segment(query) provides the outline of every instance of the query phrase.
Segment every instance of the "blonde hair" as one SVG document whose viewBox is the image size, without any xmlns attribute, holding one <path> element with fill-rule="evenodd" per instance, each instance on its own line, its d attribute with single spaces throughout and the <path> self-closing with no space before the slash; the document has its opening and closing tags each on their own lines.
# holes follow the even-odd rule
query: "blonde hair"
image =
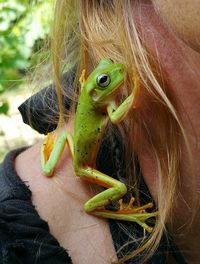
<svg viewBox="0 0 200 264">
<path fill-rule="evenodd" d="M 123 93 L 119 96 L 119 100 L 129 94 L 132 84 L 133 66 L 136 68 L 141 81 L 141 94 L 140 102 L 137 109 L 128 116 L 121 126 L 122 138 L 125 138 L 123 134 L 126 133 L 126 157 L 127 162 L 132 164 L 129 170 L 127 168 L 127 176 L 134 185 L 136 191 L 135 183 L 137 182 L 137 178 L 135 174 L 135 160 L 133 157 L 133 147 L 136 151 L 144 141 L 149 144 L 157 169 L 156 173 L 158 195 L 156 201 L 159 212 L 159 216 L 157 220 L 153 231 L 149 237 L 141 241 L 141 246 L 133 252 L 119 260 L 117 263 L 122 263 L 144 251 L 146 252 L 146 257 L 142 260 L 144 261 L 153 254 L 157 247 L 165 230 L 165 226 L 169 219 L 172 208 L 178 188 L 180 152 L 180 140 L 184 139 L 188 150 L 190 150 L 186 136 L 174 107 L 163 88 L 164 82 L 160 75 L 160 71 L 156 59 L 150 58 L 143 44 L 136 26 L 132 11 L 133 5 L 138 1 L 126 0 L 78 0 L 58 0 L 55 4 L 55 14 L 52 38 L 52 54 L 54 70 L 54 76 L 58 98 L 60 113 L 60 125 L 64 120 L 62 101 L 62 96 L 67 95 L 60 83 L 60 78 L 63 67 L 69 69 L 76 66 L 76 76 L 79 77 L 82 69 L 86 69 L 88 72 L 97 65 L 100 59 L 105 58 L 109 58 L 113 61 L 122 63 L 127 67 L 128 76 Z M 159 125 L 159 132 L 150 125 L 149 114 Z M 76 77 L 74 84 L 75 93 L 73 101 L 76 101 L 79 90 Z M 76 108 L 74 102 L 71 112 Z"/>
</svg>

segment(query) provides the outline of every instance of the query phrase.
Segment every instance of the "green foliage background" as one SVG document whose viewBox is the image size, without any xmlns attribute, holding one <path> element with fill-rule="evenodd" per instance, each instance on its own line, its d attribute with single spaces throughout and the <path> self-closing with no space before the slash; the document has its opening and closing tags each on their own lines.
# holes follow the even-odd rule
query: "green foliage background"
<svg viewBox="0 0 200 264">
<path fill-rule="evenodd" d="M 27 72 L 45 58 L 45 52 L 39 52 L 42 48 L 48 37 L 52 14 L 52 0 L 0 0 L 0 97 L 7 89 L 16 89 L 18 88 Z M 9 103 L 4 99 L 0 99 L 0 114 L 7 114 L 9 109 Z"/>
</svg>

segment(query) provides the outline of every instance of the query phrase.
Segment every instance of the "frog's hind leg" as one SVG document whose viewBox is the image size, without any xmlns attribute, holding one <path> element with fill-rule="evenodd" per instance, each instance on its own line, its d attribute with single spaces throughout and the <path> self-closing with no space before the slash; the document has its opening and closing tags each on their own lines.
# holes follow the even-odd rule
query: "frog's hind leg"
<svg viewBox="0 0 200 264">
<path fill-rule="evenodd" d="M 154 204 L 150 203 L 140 207 L 133 207 L 133 203 L 134 199 L 132 199 L 127 207 L 122 206 L 118 211 L 114 211 L 105 209 L 104 206 L 109 204 L 113 201 L 119 200 L 120 198 L 124 196 L 127 191 L 126 185 L 120 181 L 116 180 L 109 176 L 89 167 L 85 168 L 80 168 L 76 171 L 77 175 L 84 179 L 88 181 L 102 186 L 108 188 L 107 190 L 103 191 L 95 196 L 85 203 L 84 208 L 86 212 L 99 217 L 115 219 L 127 221 L 135 222 L 141 226 L 150 233 L 152 228 L 145 223 L 148 218 L 156 216 L 159 213 L 155 212 L 151 213 L 146 213 L 144 209 L 151 208 Z"/>
<path fill-rule="evenodd" d="M 90 213 L 94 211 L 97 208 L 102 207 L 106 205 L 111 203 L 111 201 L 119 200 L 120 198 L 124 196 L 127 191 L 126 185 L 120 181 L 116 180 L 109 176 L 96 170 L 89 167 L 81 168 L 75 168 L 76 175 L 89 182 L 108 188 L 100 193 L 96 195 L 87 202 L 85 203 L 84 207 L 86 212 Z"/>
</svg>

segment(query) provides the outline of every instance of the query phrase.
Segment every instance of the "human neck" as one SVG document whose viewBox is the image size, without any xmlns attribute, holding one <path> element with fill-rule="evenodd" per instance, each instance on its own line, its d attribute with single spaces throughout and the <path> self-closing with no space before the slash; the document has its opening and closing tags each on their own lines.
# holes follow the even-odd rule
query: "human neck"
<svg viewBox="0 0 200 264">
<path fill-rule="evenodd" d="M 179 117 L 190 142 L 192 149 L 193 159 L 196 171 L 195 173 L 196 179 L 196 186 L 194 191 L 199 195 L 200 185 L 200 164 L 199 160 L 200 144 L 198 144 L 200 137 L 200 120 L 199 116 L 200 110 L 200 75 L 199 71 L 200 67 L 200 54 L 189 47 L 174 35 L 157 15 L 151 3 L 144 4 L 141 0 L 141 4 L 134 14 L 139 22 L 139 27 L 142 33 L 147 50 L 159 61 L 166 84 L 165 89 L 172 99 Z M 178 228 L 188 222 L 188 213 L 187 202 L 191 206 L 188 198 L 191 180 L 191 172 L 188 165 L 188 160 L 186 152 L 182 145 L 182 152 L 180 172 L 180 181 L 182 186 L 181 193 L 183 199 L 178 202 L 178 205 L 175 209 L 176 214 L 172 215 L 173 221 L 173 226 L 169 224 L 169 229 L 178 234 L 176 238 L 181 249 L 187 253 L 185 255 L 189 263 L 199 263 L 200 254 L 197 249 L 200 242 L 199 235 L 197 230 L 200 230 L 200 213 L 196 214 L 194 221 L 191 225 L 190 231 L 184 235 L 179 233 Z M 146 154 L 148 151 L 143 150 L 139 157 L 142 170 L 145 180 L 151 192 L 156 195 L 157 190 L 152 189 L 152 181 L 155 181 L 156 169 L 153 167 L 151 158 Z"/>
</svg>

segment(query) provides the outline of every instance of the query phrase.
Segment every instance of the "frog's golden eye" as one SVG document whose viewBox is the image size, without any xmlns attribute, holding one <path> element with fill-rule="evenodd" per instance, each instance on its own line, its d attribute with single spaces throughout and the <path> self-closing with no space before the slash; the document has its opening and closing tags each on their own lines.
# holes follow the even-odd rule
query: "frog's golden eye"
<svg viewBox="0 0 200 264">
<path fill-rule="evenodd" d="M 110 83 L 111 79 L 110 81 L 110 76 L 107 74 L 101 74 L 97 77 L 96 81 L 98 86 L 101 87 L 107 87 Z"/>
</svg>

